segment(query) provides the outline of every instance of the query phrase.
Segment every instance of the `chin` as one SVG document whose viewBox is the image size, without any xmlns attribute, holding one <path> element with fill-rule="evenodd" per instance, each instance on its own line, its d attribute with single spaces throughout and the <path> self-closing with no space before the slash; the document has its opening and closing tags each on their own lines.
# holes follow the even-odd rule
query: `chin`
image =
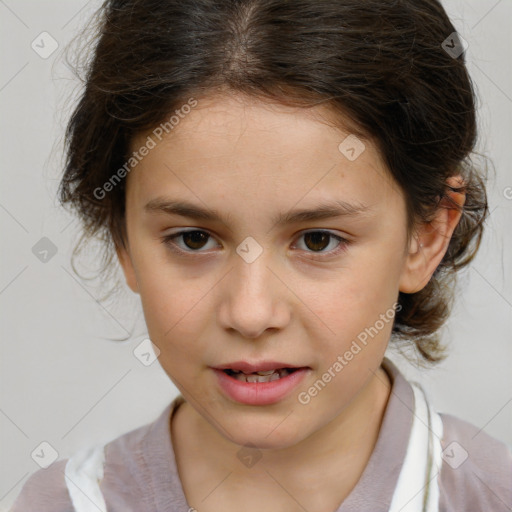
<svg viewBox="0 0 512 512">
<path fill-rule="evenodd" d="M 285 428 L 285 424 L 288 420 L 285 419 L 280 425 L 279 421 L 261 423 L 258 425 L 253 422 L 246 425 L 242 422 L 235 427 L 236 434 L 229 440 L 241 447 L 251 447 L 263 450 L 279 450 L 288 448 L 295 445 L 307 436 L 300 433 L 289 425 Z M 243 433 L 243 435 L 238 434 Z"/>
</svg>

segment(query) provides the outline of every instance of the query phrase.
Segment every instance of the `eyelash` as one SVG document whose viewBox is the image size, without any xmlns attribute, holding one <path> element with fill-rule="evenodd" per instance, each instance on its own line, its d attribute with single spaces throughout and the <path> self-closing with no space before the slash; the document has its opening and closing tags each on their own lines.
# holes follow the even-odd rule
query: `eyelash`
<svg viewBox="0 0 512 512">
<path fill-rule="evenodd" d="M 162 238 L 162 243 L 166 245 L 170 250 L 182 256 L 187 256 L 191 254 L 200 254 L 206 251 L 192 250 L 186 250 L 179 248 L 173 240 L 182 236 L 185 234 L 198 232 L 202 233 L 206 233 L 209 237 L 214 238 L 208 231 L 197 229 L 181 231 L 166 236 Z M 330 251 L 323 252 L 306 251 L 316 256 L 317 257 L 312 259 L 323 259 L 329 257 L 335 256 L 345 251 L 347 247 L 351 242 L 348 240 L 327 230 L 310 230 L 303 233 L 301 236 L 312 233 L 324 233 L 336 239 L 340 242 L 336 248 Z"/>
</svg>

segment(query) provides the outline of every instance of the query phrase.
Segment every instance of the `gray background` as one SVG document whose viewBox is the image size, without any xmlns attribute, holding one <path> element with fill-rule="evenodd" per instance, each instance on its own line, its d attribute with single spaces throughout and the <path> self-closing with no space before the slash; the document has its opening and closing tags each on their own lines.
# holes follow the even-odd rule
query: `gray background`
<svg viewBox="0 0 512 512">
<path fill-rule="evenodd" d="M 55 196 L 62 167 L 62 132 L 80 87 L 62 61 L 62 50 L 101 2 L 95 1 L 28 1 L 0 0 L 0 40 L 2 59 L 0 82 L 1 156 L 0 214 L 2 259 L 0 278 L 1 336 L 1 379 L 0 424 L 1 431 L 0 510 L 7 510 L 30 473 L 40 468 L 30 454 L 44 442 L 49 443 L 63 459 L 87 444 L 107 441 L 154 419 L 178 392 L 157 362 L 146 367 L 132 352 L 146 336 L 139 299 L 126 288 L 108 308 L 96 301 L 100 291 L 95 283 L 77 278 L 70 266 L 71 249 L 78 238 L 78 222 L 61 209 Z M 451 318 L 442 334 L 451 344 L 451 356 L 435 370 L 419 371 L 397 355 L 389 354 L 407 376 L 424 383 L 437 410 L 461 417 L 512 446 L 512 257 L 510 229 L 512 222 L 512 121 L 512 46 L 511 35 L 512 3 L 505 1 L 451 0 L 444 3 L 459 33 L 468 41 L 467 65 L 478 90 L 481 136 L 478 150 L 492 157 L 497 174 L 490 173 L 489 192 L 491 214 L 480 253 L 471 268 L 460 275 L 458 299 Z M 46 60 L 33 51 L 30 43 L 46 30 L 60 45 Z M 50 238 L 58 252 L 44 264 L 31 250 L 42 237 Z M 124 343 L 105 341 L 105 337 L 125 337 L 135 324 L 135 335 Z M 91 248 L 81 270 L 94 265 L 95 251 Z"/>
</svg>

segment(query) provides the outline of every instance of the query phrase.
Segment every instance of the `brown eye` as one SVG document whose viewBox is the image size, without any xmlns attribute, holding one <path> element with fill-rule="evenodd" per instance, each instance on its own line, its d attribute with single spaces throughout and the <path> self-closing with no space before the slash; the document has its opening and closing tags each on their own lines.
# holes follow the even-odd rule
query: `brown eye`
<svg viewBox="0 0 512 512">
<path fill-rule="evenodd" d="M 322 230 L 317 230 L 304 233 L 301 236 L 305 249 L 300 248 L 311 255 L 316 255 L 317 253 L 319 257 L 327 257 L 337 255 L 339 252 L 344 250 L 349 243 L 349 241 L 328 231 Z M 335 243 L 332 245 L 333 239 Z M 330 245 L 331 249 L 327 249 Z"/>
<path fill-rule="evenodd" d="M 182 234 L 184 242 L 187 248 L 194 249 L 201 249 L 206 243 L 209 236 L 207 233 L 200 231 L 190 231 Z"/>
<path fill-rule="evenodd" d="M 310 249 L 314 251 L 321 251 L 327 247 L 332 236 L 331 234 L 325 232 L 319 231 L 314 232 L 309 232 L 304 235 L 305 245 Z"/>
<path fill-rule="evenodd" d="M 187 231 L 182 231 L 166 236 L 161 241 L 171 249 L 177 251 L 194 253 L 195 252 L 205 252 L 199 249 L 203 249 L 211 237 L 211 235 L 205 231 L 199 230 L 191 230 Z M 173 241 L 180 238 L 184 241 L 181 245 Z"/>
<path fill-rule="evenodd" d="M 317 230 L 303 233 L 300 238 L 304 239 L 302 251 L 314 256 L 318 255 L 317 259 L 334 256 L 346 249 L 350 242 L 342 237 L 325 230 Z M 213 237 L 205 230 L 197 230 L 180 231 L 166 236 L 162 238 L 162 242 L 171 250 L 180 255 L 200 254 L 207 252 L 202 250 Z M 178 243 L 173 240 L 182 238 L 182 243 Z M 326 251 L 333 241 L 335 242 L 334 246 Z"/>
</svg>

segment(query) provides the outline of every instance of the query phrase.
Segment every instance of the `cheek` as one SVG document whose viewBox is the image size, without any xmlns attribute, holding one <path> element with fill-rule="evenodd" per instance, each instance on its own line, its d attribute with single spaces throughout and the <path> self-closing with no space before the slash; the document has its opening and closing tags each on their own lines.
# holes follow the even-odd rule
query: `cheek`
<svg viewBox="0 0 512 512">
<path fill-rule="evenodd" d="M 204 290 L 196 290 L 190 287 L 190 284 L 181 284 L 177 282 L 167 284 L 159 280 L 152 282 L 146 282 L 141 288 L 141 299 L 143 306 L 145 319 L 149 329 L 156 339 L 165 344 L 177 339 L 185 341 L 196 338 L 201 324 L 200 319 L 208 316 L 204 309 L 207 304 L 207 300 L 204 296 Z"/>
<path fill-rule="evenodd" d="M 322 296 L 320 309 L 327 314 L 333 324 L 350 325 L 364 325 L 371 321 L 372 323 L 394 303 L 398 294 L 399 269 L 396 258 L 370 258 L 361 253 L 354 256 L 353 263 L 339 273 L 338 279 L 326 283 Z"/>
<path fill-rule="evenodd" d="M 158 356 L 159 364 L 169 377 L 178 387 L 183 386 L 190 392 L 194 392 L 196 384 L 196 375 L 199 369 L 198 361 L 202 361 L 203 348 L 199 345 L 201 338 L 201 315 L 205 314 L 201 309 L 200 297 L 193 293 L 184 293 L 182 288 L 178 286 L 167 285 L 160 280 L 146 282 L 141 293 L 141 297 L 147 329 L 150 339 L 158 348 L 160 352 Z"/>
<path fill-rule="evenodd" d="M 164 263 L 160 261 L 161 255 L 153 256 L 144 254 L 138 261 L 138 272 L 139 292 L 148 332 L 151 340 L 161 351 L 159 360 L 164 368 L 167 361 L 191 361 L 190 355 L 197 347 L 196 340 L 199 336 L 201 328 L 201 318 L 211 318 L 204 309 L 208 307 L 208 297 L 205 297 L 205 290 L 210 288 L 203 282 L 186 279 L 168 261 Z"/>
<path fill-rule="evenodd" d="M 393 307 L 396 301 L 398 293 L 396 269 L 391 267 L 390 262 L 381 259 L 370 264 L 361 256 L 356 264 L 342 274 L 337 282 L 326 283 L 313 310 L 317 313 L 321 320 L 323 334 L 317 338 L 318 350 L 322 355 L 320 364 L 324 372 L 335 363 L 338 356 L 346 356 L 342 372 L 337 373 L 337 382 L 349 383 L 354 378 L 359 379 L 358 375 L 368 376 L 368 368 L 376 367 L 385 351 L 392 329 L 395 312 Z"/>
</svg>

